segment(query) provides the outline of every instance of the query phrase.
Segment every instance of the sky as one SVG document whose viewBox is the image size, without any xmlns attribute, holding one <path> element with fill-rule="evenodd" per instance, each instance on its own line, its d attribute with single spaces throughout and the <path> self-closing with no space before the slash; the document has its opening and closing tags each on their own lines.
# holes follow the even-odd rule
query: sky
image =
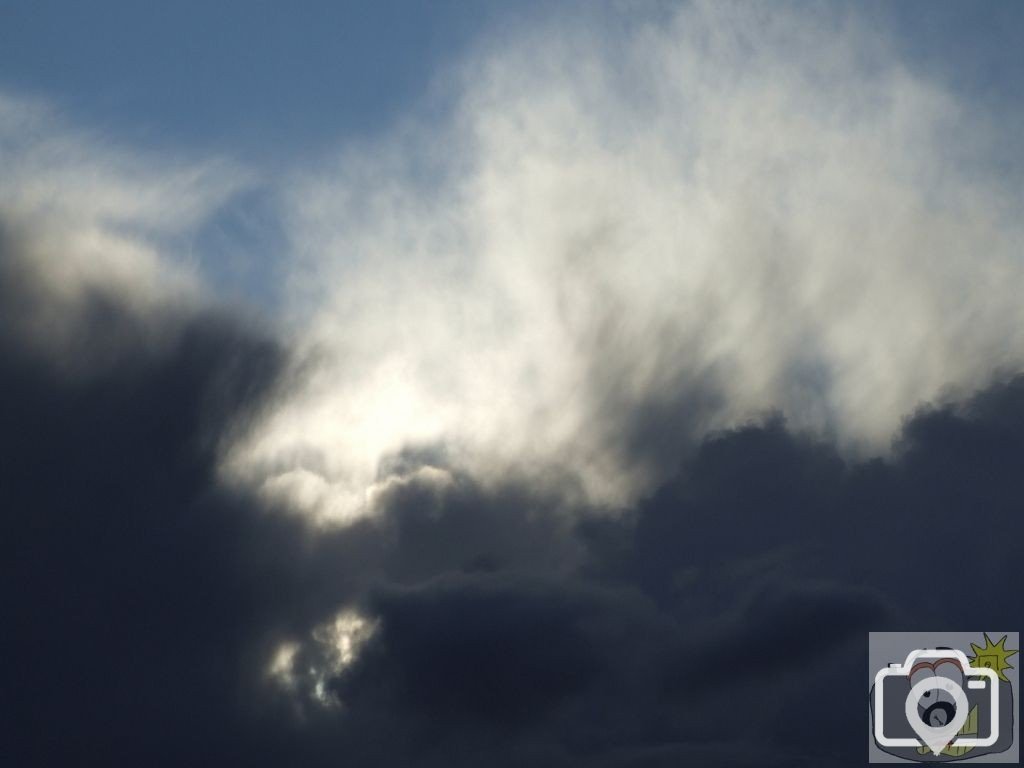
<svg viewBox="0 0 1024 768">
<path fill-rule="evenodd" d="M 9 3 L 0 9 L 0 587 L 6 612 L 0 667 L 4 751 L 16 765 L 221 763 L 253 765 L 847 766 L 863 764 L 863 679 L 869 631 L 1019 627 L 1020 475 L 1024 453 L 1023 62 L 1024 10 L 1011 3 L 476 3 Z"/>
</svg>

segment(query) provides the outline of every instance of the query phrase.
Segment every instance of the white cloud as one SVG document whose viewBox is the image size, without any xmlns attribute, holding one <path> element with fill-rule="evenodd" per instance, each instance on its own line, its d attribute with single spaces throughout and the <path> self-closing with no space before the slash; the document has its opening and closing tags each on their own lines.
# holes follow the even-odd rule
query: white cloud
<svg viewBox="0 0 1024 768">
<path fill-rule="evenodd" d="M 355 661 L 361 649 L 377 630 L 377 624 L 352 610 L 347 609 L 340 612 L 328 621 L 318 625 L 304 642 L 290 640 L 280 643 L 275 650 L 267 667 L 267 675 L 282 691 L 294 697 L 298 712 L 301 716 L 306 700 L 321 707 L 334 707 L 343 704 L 329 687 L 330 680 L 340 674 Z"/>
<path fill-rule="evenodd" d="M 557 483 L 572 500 L 612 506 L 629 502 L 671 471 L 692 439 L 779 407 L 797 427 L 834 432 L 849 451 L 884 450 L 900 419 L 923 400 L 982 384 L 998 369 L 1019 369 L 1024 359 L 1020 197 L 1007 194 L 982 146 L 994 125 L 938 85 L 908 71 L 875 32 L 830 11 L 716 3 L 617 22 L 562 18 L 468 57 L 452 83 L 458 104 L 442 125 L 407 122 L 379 140 L 352 146 L 338 159 L 294 176 L 281 192 L 293 266 L 287 334 L 298 359 L 271 414 L 226 460 L 227 474 L 287 500 L 318 521 L 340 521 L 367 513 L 410 468 L 388 459 L 409 448 L 430 448 L 446 466 L 418 470 L 429 482 L 446 483 L 453 467 L 485 481 L 510 471 Z M 203 293 L 190 238 L 206 218 L 253 177 L 225 161 L 168 159 L 121 149 L 67 125 L 52 108 L 0 93 L 0 212 L 6 237 L 58 304 L 26 301 L 17 322 L 56 358 L 84 365 L 97 350 L 75 350 L 75 317 L 93 287 L 114 292 L 159 334 L 159 309 L 195 301 Z"/>
<path fill-rule="evenodd" d="M 70 367 L 87 366 L 97 350 L 77 349 L 74 340 L 83 303 L 98 291 L 117 296 L 122 305 L 137 313 L 141 331 L 160 333 L 159 309 L 197 301 L 202 293 L 201 280 L 186 247 L 192 232 L 218 207 L 250 180 L 239 167 L 217 160 L 183 162 L 125 150 L 70 126 L 52 106 L 0 92 L 0 221 L 5 259 L 15 260 L 27 279 L 25 286 L 46 292 L 45 303 L 26 296 L 23 311 L 10 314 L 19 322 L 21 331 L 54 359 Z"/>
<path fill-rule="evenodd" d="M 444 126 L 404 127 L 378 143 L 349 150 L 339 161 L 298 177 L 290 193 L 289 223 L 296 266 L 292 304 L 301 362 L 288 393 L 260 432 L 232 456 L 231 472 L 297 499 L 311 515 L 339 520 L 366 512 L 384 457 L 411 445 L 443 445 L 450 461 L 478 475 L 546 468 L 577 479 L 584 499 L 597 504 L 625 503 L 672 469 L 688 439 L 777 407 L 801 428 L 834 431 L 851 450 L 883 450 L 903 414 L 950 385 L 969 388 L 1024 357 L 1020 215 L 995 183 L 959 149 L 991 128 L 937 85 L 910 74 L 886 45 L 853 20 L 764 6 L 709 4 L 617 31 L 608 26 L 554 24 L 465 61 L 458 109 Z M 628 443 L 641 417 L 660 448 L 640 455 Z"/>
</svg>

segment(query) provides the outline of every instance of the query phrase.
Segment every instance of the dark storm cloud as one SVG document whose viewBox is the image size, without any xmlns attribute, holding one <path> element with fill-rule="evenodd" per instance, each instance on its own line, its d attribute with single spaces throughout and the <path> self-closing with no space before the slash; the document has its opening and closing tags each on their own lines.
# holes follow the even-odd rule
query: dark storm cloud
<svg viewBox="0 0 1024 768">
<path fill-rule="evenodd" d="M 183 310 L 162 313 L 158 338 L 136 332 L 142 319 L 116 296 L 99 291 L 80 304 L 73 337 L 80 355 L 106 350 L 87 375 L 69 371 L 33 346 L 14 314 L 55 308 L 8 238 L 0 267 L 0 506 L 2 510 L 4 762 L 22 765 L 96 764 L 495 765 L 858 765 L 863 763 L 866 630 L 1013 623 L 1019 614 L 1009 588 L 1021 558 L 1021 462 L 1024 457 L 1024 379 L 1006 379 L 963 403 L 921 411 L 907 421 L 893 459 L 850 464 L 831 445 L 793 433 L 779 418 L 715 436 L 695 447 L 673 481 L 621 517 L 594 517 L 516 479 L 485 487 L 450 466 L 452 480 L 438 485 L 416 469 L 446 464 L 444 451 L 413 451 L 396 458 L 381 518 L 321 532 L 217 481 L 221 443 L 272 400 L 285 354 L 277 343 L 221 311 Z M 341 706 L 321 707 L 304 688 L 281 690 L 264 674 L 275 647 L 287 639 L 306 643 L 298 658 L 315 659 L 309 633 L 343 609 L 357 610 L 377 627 L 350 665 L 326 680 Z"/>
<path fill-rule="evenodd" d="M 14 764 L 180 762 L 196 751 L 227 749 L 224 734 L 236 728 L 231 715 L 241 703 L 238 654 L 245 650 L 252 630 L 273 615 L 275 601 L 288 589 L 273 572 L 282 555 L 272 547 L 270 519 L 253 520 L 241 500 L 218 492 L 212 480 L 218 437 L 271 381 L 278 363 L 278 350 L 266 342 L 246 335 L 223 317 L 184 317 L 168 321 L 168 343 L 157 352 L 141 345 L 134 333 L 135 320 L 114 297 L 98 294 L 84 299 L 85 310 L 75 319 L 77 343 L 105 348 L 112 336 L 119 339 L 119 355 L 88 377 L 70 377 L 28 345 L 5 336 L 0 354 L 0 508 L 3 509 L 4 693 L 7 711 L 5 750 Z M 18 256 L 5 251 L 0 306 L 13 307 L 30 291 L 38 301 L 46 287 L 30 284 L 27 270 L 12 270 Z M 296 546 L 286 538 L 273 546 Z"/>
<path fill-rule="evenodd" d="M 718 435 L 699 445 L 674 481 L 618 519 L 580 518 L 566 547 L 567 566 L 514 555 L 481 569 L 459 567 L 466 551 L 485 550 L 521 526 L 506 518 L 503 532 L 481 525 L 461 543 L 459 556 L 438 559 L 398 587 L 378 583 L 361 605 L 380 622 L 379 632 L 354 664 L 335 679 L 334 689 L 349 708 L 343 720 L 366 738 L 347 741 L 364 759 L 433 764 L 666 765 L 862 765 L 866 631 L 917 627 L 1012 622 L 1017 611 L 1007 580 L 1020 553 L 1018 462 L 1024 453 L 1024 380 L 1009 379 L 962 403 L 921 411 L 908 421 L 893 459 L 849 464 L 831 445 L 792 433 L 780 419 Z M 444 496 L 417 502 L 413 495 L 391 501 L 390 519 L 430 554 L 468 529 Z M 491 517 L 508 499 L 476 493 L 470 507 Z M 977 530 L 993 532 L 979 544 L 961 538 Z"/>
</svg>

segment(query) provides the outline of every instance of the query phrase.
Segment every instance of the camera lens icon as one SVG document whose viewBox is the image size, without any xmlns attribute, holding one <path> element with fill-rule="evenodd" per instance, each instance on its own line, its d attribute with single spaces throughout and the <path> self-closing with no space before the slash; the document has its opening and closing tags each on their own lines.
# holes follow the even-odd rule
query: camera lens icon
<svg viewBox="0 0 1024 768">
<path fill-rule="evenodd" d="M 911 727 L 925 745 L 937 755 L 950 743 L 954 740 L 966 721 L 969 707 L 966 695 L 960 685 L 946 677 L 932 677 L 923 679 L 913 685 L 905 701 L 905 714 Z"/>
<path fill-rule="evenodd" d="M 916 702 L 918 719 L 926 725 L 933 728 L 943 727 L 951 722 L 958 711 L 962 711 L 962 704 L 958 705 L 956 691 L 963 693 L 964 673 L 958 661 L 952 658 L 940 658 L 932 662 L 926 661 L 917 661 L 911 671 L 909 678 L 909 686 L 914 687 L 922 683 L 930 683 L 919 687 L 919 692 Z"/>
<path fill-rule="evenodd" d="M 922 649 L 911 651 L 903 665 L 892 664 L 876 673 L 873 696 L 874 733 L 877 743 L 885 747 L 917 747 L 923 744 L 938 757 L 947 746 L 978 747 L 990 746 L 998 740 L 999 709 L 998 678 L 992 669 L 971 667 L 962 651 L 947 649 Z M 975 700 L 982 695 L 990 716 L 991 729 L 987 737 L 981 738 L 963 733 L 963 728 L 968 719 L 971 706 L 963 685 L 965 680 L 968 688 L 976 691 Z M 904 727 L 900 729 L 894 719 L 896 712 L 886 713 L 886 698 L 890 699 L 889 704 L 898 706 L 899 700 L 886 695 L 887 690 L 895 695 L 903 685 L 908 690 L 903 702 Z M 908 726 L 917 738 L 896 735 L 893 731 L 905 730 Z"/>
</svg>

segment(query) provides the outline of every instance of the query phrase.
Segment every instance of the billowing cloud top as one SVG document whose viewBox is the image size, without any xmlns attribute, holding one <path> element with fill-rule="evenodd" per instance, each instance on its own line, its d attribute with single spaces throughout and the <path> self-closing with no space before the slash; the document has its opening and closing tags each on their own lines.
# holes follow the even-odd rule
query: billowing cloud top
<svg viewBox="0 0 1024 768">
<path fill-rule="evenodd" d="M 625 30 L 554 23 L 470 56 L 448 85 L 459 97 L 443 121 L 417 121 L 273 183 L 291 271 L 281 314 L 259 317 L 217 297 L 189 252 L 199 228 L 260 175 L 223 160 L 176 160 L 116 147 L 66 125 L 51 107 L 0 96 L 0 484 L 3 639 L 4 752 L 16 765 L 147 764 L 518 766 L 862 765 L 864 634 L 868 629 L 1009 623 L 1018 617 L 1007 584 L 1021 557 L 1019 468 L 1024 456 L 1021 207 L 985 151 L 995 118 L 967 110 L 957 96 L 906 68 L 890 48 L 856 21 L 830 12 L 701 4 L 632 20 Z M 965 529 L 983 537 L 983 547 L 958 544 Z"/>
</svg>

